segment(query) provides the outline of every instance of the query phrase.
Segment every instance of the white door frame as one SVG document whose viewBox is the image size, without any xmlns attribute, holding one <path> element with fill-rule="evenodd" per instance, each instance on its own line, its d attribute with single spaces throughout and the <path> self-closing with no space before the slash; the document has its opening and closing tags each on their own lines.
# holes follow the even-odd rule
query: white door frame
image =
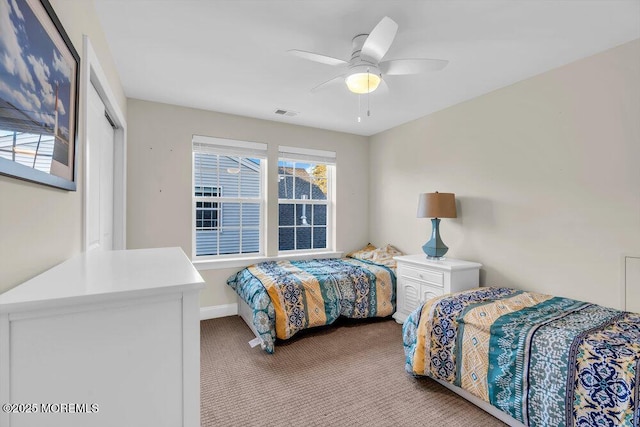
<svg viewBox="0 0 640 427">
<path fill-rule="evenodd" d="M 125 118 L 112 91 L 96 54 L 92 47 L 88 36 L 83 34 L 83 41 L 81 107 L 82 141 L 84 141 L 83 154 L 83 199 L 83 251 L 90 250 L 87 218 L 89 201 L 87 184 L 88 180 L 89 159 L 87 147 L 89 122 L 88 118 L 90 85 L 94 86 L 101 98 L 110 117 L 116 126 L 114 133 L 114 199 L 113 249 L 126 249 L 126 132 L 127 126 Z"/>
</svg>

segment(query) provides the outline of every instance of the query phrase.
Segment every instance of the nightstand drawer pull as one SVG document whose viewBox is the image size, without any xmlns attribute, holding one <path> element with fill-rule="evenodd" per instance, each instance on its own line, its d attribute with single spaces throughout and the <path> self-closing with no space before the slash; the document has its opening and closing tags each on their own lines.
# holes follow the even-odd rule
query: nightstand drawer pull
<svg viewBox="0 0 640 427">
<path fill-rule="evenodd" d="M 435 271 L 427 270 L 416 269 L 411 267 L 407 267 L 403 266 L 399 272 L 401 276 L 403 276 L 425 282 L 427 282 L 433 285 L 442 286 L 444 282 L 443 277 L 443 273 Z"/>
</svg>

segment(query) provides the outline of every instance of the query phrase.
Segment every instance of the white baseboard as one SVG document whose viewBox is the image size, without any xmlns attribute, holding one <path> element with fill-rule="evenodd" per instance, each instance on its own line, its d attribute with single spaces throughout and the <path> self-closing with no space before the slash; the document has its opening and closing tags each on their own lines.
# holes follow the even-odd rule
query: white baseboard
<svg viewBox="0 0 640 427">
<path fill-rule="evenodd" d="M 236 302 L 231 304 L 226 304 L 214 306 L 202 307 L 200 309 L 200 320 L 204 320 L 235 315 L 239 314 L 238 313 L 238 306 Z"/>
</svg>

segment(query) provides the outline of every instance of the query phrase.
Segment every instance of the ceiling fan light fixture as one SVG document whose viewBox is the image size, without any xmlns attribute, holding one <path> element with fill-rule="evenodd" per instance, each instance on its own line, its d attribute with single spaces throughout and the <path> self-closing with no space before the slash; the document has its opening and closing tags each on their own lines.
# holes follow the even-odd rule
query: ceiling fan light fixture
<svg viewBox="0 0 640 427">
<path fill-rule="evenodd" d="M 379 74 L 375 74 L 368 71 L 364 72 L 358 72 L 348 75 L 345 80 L 347 86 L 350 91 L 357 94 L 364 94 L 372 92 L 376 90 L 381 82 L 381 78 Z"/>
</svg>

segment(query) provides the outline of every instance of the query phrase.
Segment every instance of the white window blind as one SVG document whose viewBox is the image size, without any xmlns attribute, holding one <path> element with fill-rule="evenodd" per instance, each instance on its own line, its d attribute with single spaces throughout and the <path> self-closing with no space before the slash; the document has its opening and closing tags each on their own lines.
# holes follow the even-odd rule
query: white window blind
<svg viewBox="0 0 640 427">
<path fill-rule="evenodd" d="M 227 139 L 203 136 L 198 135 L 194 135 L 192 140 L 193 146 L 193 151 L 207 154 L 248 157 L 261 158 L 266 158 L 267 154 L 267 144 L 263 143 Z"/>
<path fill-rule="evenodd" d="M 221 256 L 248 256 L 263 253 L 262 233 L 265 198 L 263 191 L 264 167 L 267 151 L 267 144 L 195 135 L 192 140 L 193 152 L 193 170 L 194 256 L 198 257 Z"/>
<path fill-rule="evenodd" d="M 316 163 L 320 163 L 328 165 L 335 165 L 336 161 L 336 153 L 331 151 L 304 148 L 285 146 L 279 146 L 279 159 L 287 159 L 305 161 Z"/>
</svg>

